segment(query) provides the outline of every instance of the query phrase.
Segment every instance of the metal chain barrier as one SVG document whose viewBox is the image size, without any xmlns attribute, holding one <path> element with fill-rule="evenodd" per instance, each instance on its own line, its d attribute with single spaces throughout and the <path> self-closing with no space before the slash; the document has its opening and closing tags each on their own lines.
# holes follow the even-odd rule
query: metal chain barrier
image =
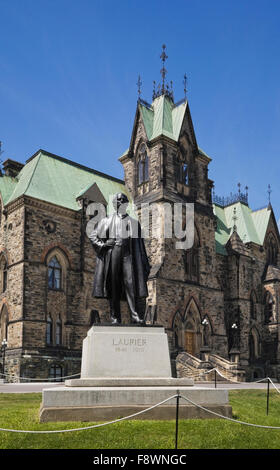
<svg viewBox="0 0 280 470">
<path fill-rule="evenodd" d="M 280 427 L 274 426 L 259 425 L 242 421 L 227 417 L 218 413 L 208 409 L 194 402 L 190 399 L 182 395 L 180 395 L 180 397 L 198 408 L 199 408 L 205 411 L 218 417 L 235 423 L 249 426 L 253 427 L 270 429 L 279 430 L 280 430 Z"/>
<path fill-rule="evenodd" d="M 192 374 L 191 378 L 196 378 L 209 374 L 214 371 L 216 371 L 221 377 L 230 382 L 241 385 L 245 385 L 249 382 L 243 383 L 245 382 L 239 382 L 241 381 L 231 379 L 222 374 L 217 368 L 213 368 L 208 371 L 206 371 L 202 373 L 197 372 L 197 374 Z M 254 384 L 255 382 L 256 384 L 266 380 L 270 380 L 271 383 L 278 392 L 279 394 L 280 392 L 280 391 L 275 385 L 272 380 L 268 377 L 256 381 L 252 381 L 248 383 Z M 190 370 L 186 367 L 182 367 L 183 370 Z"/>
<path fill-rule="evenodd" d="M 221 377 L 230 382 L 240 385 L 247 385 L 247 383 L 243 382 L 241 382 L 234 380 L 228 378 L 222 374 L 219 370 L 215 368 L 210 371 L 216 370 L 216 371 Z M 248 382 L 252 384 L 257 384 L 261 382 L 269 380 L 270 382 L 277 391 L 279 394 L 280 392 L 280 391 L 276 386 L 272 380 L 271 378 L 268 377 L 261 379 L 257 381 Z"/>
<path fill-rule="evenodd" d="M 227 417 L 221 414 L 208 409 L 205 407 L 196 403 L 189 398 L 178 393 L 170 397 L 165 400 L 154 405 L 146 409 L 125 417 L 121 418 L 108 422 L 95 425 L 77 428 L 60 430 L 43 430 L 39 431 L 29 430 L 16 430 L 12 429 L 0 428 L 0 431 L 7 432 L 21 433 L 38 434 L 49 434 L 80 431 L 92 429 L 102 427 L 119 422 L 130 419 L 134 417 L 142 414 L 162 405 L 175 398 L 181 398 L 196 407 L 200 409 L 218 417 L 237 424 L 245 425 L 258 428 L 262 428 L 269 429 L 280 430 L 280 427 L 276 426 L 259 425 L 242 421 Z"/>
<path fill-rule="evenodd" d="M 177 394 L 170 397 L 165 400 L 154 405 L 146 409 L 125 417 L 117 419 L 113 421 L 108 422 L 95 425 L 77 428 L 72 429 L 58 430 L 43 430 L 39 431 L 29 430 L 16 430 L 12 429 L 0 428 L 0 431 L 8 432 L 21 433 L 43 434 L 54 433 L 58 433 L 78 431 L 87 430 L 101 427 L 119 422 L 130 419 L 134 417 L 149 411 L 177 397 L 178 397 L 178 392 Z"/>
<path fill-rule="evenodd" d="M 18 376 L 7 374 L 0 373 L 0 376 L 8 377 L 12 378 L 25 380 L 29 382 L 36 381 L 44 382 L 45 381 L 61 381 L 61 379 L 63 379 L 80 376 L 80 373 L 71 375 L 54 378 L 31 378 Z"/>
</svg>

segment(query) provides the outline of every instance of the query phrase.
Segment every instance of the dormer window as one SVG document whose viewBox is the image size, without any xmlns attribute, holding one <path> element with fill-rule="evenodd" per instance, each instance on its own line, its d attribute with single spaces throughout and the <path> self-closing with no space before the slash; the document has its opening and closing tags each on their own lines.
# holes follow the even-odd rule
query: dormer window
<svg viewBox="0 0 280 470">
<path fill-rule="evenodd" d="M 143 143 L 140 148 L 138 158 L 137 170 L 138 176 L 138 185 L 140 185 L 143 183 L 147 182 L 149 179 L 149 158 L 147 154 L 146 147 Z"/>
</svg>

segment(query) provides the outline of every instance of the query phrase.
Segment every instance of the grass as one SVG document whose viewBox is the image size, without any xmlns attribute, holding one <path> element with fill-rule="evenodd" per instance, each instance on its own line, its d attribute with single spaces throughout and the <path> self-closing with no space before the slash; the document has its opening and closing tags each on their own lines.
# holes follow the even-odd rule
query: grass
<svg viewBox="0 0 280 470">
<path fill-rule="evenodd" d="M 175 420 L 166 421 L 130 420 L 94 429 L 56 434 L 36 434 L 14 433 L 0 431 L 0 449 L 174 449 Z M 209 419 L 205 420 L 179 420 L 178 449 L 280 449 L 280 430 L 254 428 L 220 419 Z M 41 394 L 8 394 L 0 393 L 0 428 L 38 430 L 69 429 L 91 425 L 95 423 L 70 422 L 50 423 L 39 423 L 39 409 L 41 401 Z M 266 390 L 237 390 L 229 392 L 230 402 L 233 408 L 233 418 L 248 422 L 270 426 L 280 426 L 280 395 L 275 391 L 271 391 L 269 416 L 266 415 Z"/>
</svg>

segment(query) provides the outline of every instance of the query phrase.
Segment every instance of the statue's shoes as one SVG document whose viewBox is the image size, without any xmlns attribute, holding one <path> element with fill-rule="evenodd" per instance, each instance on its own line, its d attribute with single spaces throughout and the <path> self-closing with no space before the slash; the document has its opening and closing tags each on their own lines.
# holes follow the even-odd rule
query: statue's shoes
<svg viewBox="0 0 280 470">
<path fill-rule="evenodd" d="M 116 324 L 120 324 L 116 318 L 111 318 L 111 323 L 112 325 Z"/>
<path fill-rule="evenodd" d="M 137 316 L 133 316 L 131 319 L 133 324 L 134 323 L 139 324 L 143 324 L 145 323 L 144 320 L 140 319 L 138 315 Z"/>
</svg>

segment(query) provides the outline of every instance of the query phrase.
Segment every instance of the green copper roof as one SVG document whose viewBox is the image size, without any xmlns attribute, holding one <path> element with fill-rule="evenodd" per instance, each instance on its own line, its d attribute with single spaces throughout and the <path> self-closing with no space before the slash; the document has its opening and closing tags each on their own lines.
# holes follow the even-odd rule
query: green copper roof
<svg viewBox="0 0 280 470">
<path fill-rule="evenodd" d="M 164 135 L 176 141 L 178 140 L 184 116 L 187 106 L 187 102 L 185 101 L 177 106 L 169 98 L 164 95 L 161 95 L 153 101 L 152 105 L 149 107 L 140 102 L 139 106 L 141 115 L 143 120 L 148 140 L 151 140 L 161 135 Z"/>
<path fill-rule="evenodd" d="M 9 176 L 4 175 L 0 177 L 0 191 L 2 199 L 4 205 L 6 204 L 10 196 L 14 190 L 18 182 L 16 178 Z"/>
<path fill-rule="evenodd" d="M 236 221 L 235 219 L 236 230 L 243 243 L 247 243 L 252 242 L 261 245 L 263 244 L 269 220 L 271 213 L 271 209 L 266 208 L 256 211 L 251 210 L 248 206 L 240 202 L 225 207 L 221 207 L 214 204 L 213 207 L 214 213 L 217 217 L 216 242 L 216 252 L 223 254 L 227 254 L 225 246 L 231 235 L 233 230 L 234 220 L 233 221 L 234 211 L 234 207 L 236 210 Z"/>
<path fill-rule="evenodd" d="M 129 196 L 124 184 L 122 181 L 78 164 L 69 160 L 57 156 L 41 150 L 31 157 L 27 162 L 18 175 L 17 180 L 17 184 L 13 183 L 10 187 L 9 197 L 5 201 L 6 204 L 12 202 L 20 196 L 25 195 L 74 210 L 79 210 L 80 207 L 76 200 L 77 196 L 95 182 L 109 204 L 111 196 L 118 192 L 123 192 Z M 0 178 L 0 191 L 2 191 L 1 179 L 6 177 Z"/>
</svg>

